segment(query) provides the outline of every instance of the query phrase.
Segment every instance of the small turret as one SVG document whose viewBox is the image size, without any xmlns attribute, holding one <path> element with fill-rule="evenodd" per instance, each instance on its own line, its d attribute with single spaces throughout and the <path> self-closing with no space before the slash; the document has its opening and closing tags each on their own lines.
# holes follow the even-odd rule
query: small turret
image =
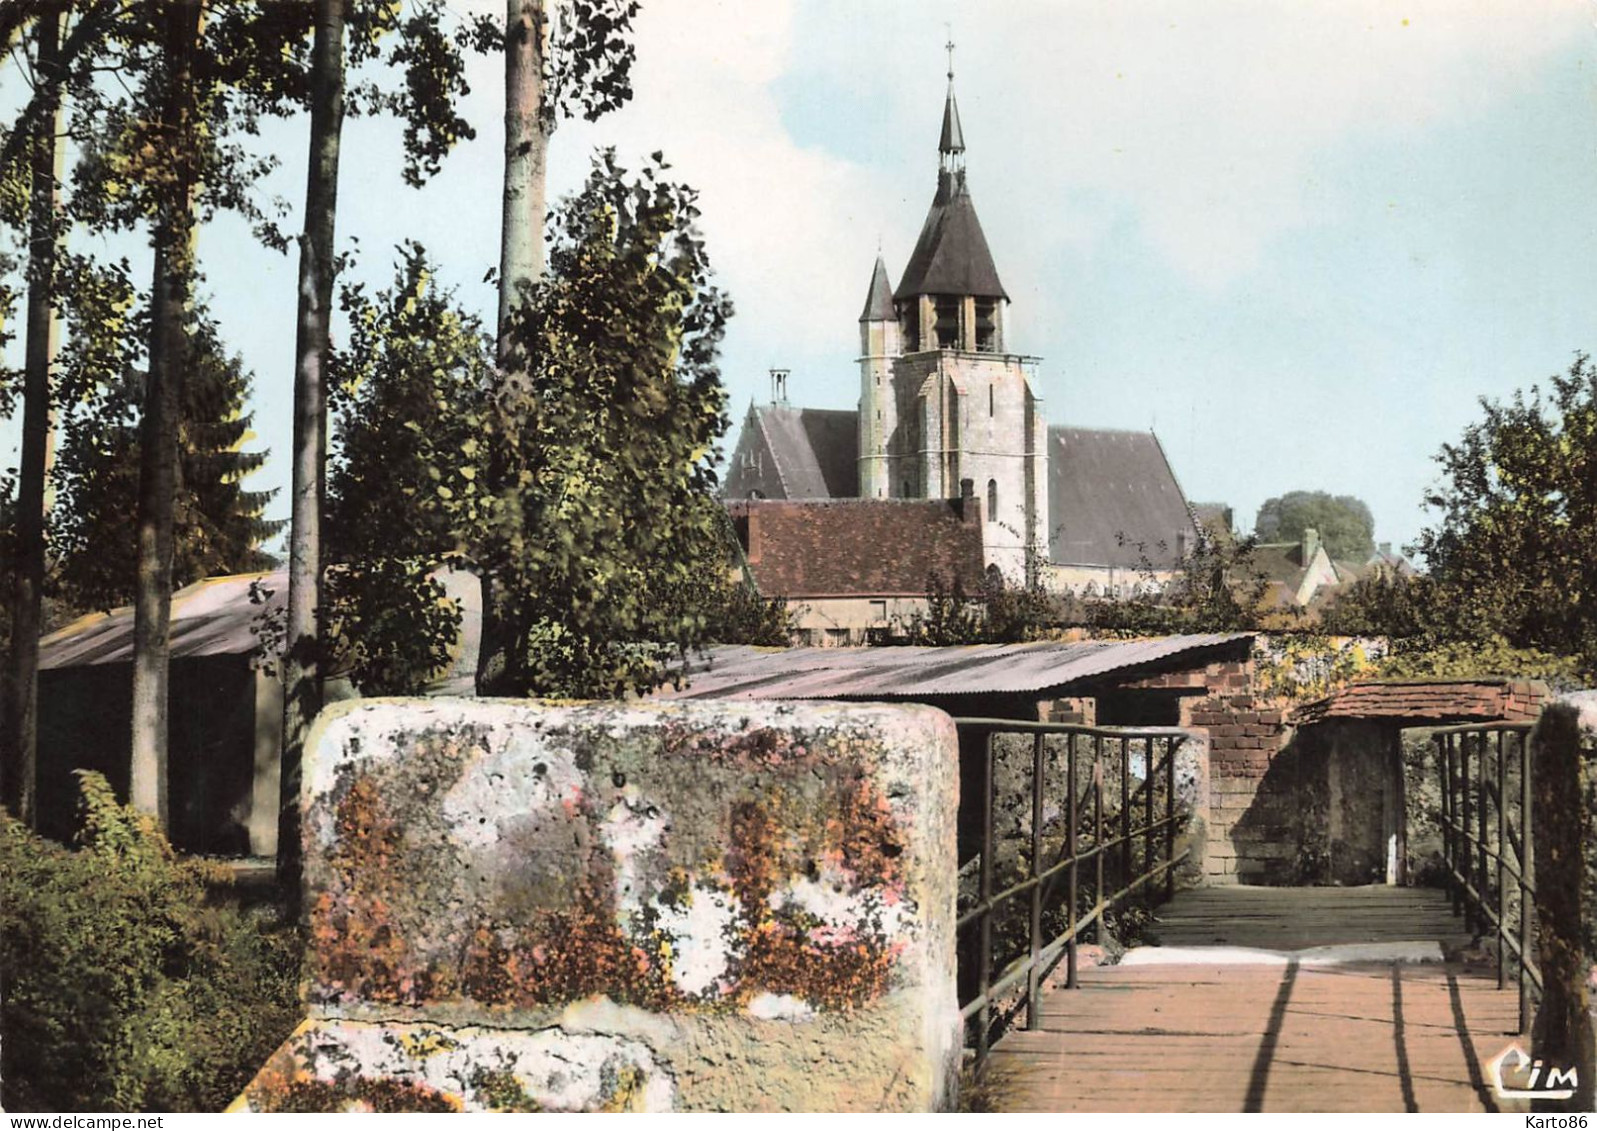
<svg viewBox="0 0 1597 1131">
<path fill-rule="evenodd" d="M 859 404 L 859 477 L 861 498 L 887 498 L 891 493 L 888 454 L 889 442 L 896 424 L 896 399 L 892 377 L 893 360 L 901 353 L 900 330 L 884 260 L 878 253 L 860 323 L 861 355 L 861 392 Z"/>
</svg>

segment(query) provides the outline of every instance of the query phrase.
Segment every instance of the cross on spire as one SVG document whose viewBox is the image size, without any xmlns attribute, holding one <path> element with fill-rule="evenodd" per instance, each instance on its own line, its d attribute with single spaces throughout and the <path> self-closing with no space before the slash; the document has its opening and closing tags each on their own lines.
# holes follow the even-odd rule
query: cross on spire
<svg viewBox="0 0 1597 1131">
<path fill-rule="evenodd" d="M 945 46 L 948 53 L 948 85 L 939 148 L 941 169 L 947 173 L 962 169 L 964 145 L 954 93 L 953 81 L 954 77 L 953 56 L 955 46 L 949 26 L 948 40 Z"/>
</svg>

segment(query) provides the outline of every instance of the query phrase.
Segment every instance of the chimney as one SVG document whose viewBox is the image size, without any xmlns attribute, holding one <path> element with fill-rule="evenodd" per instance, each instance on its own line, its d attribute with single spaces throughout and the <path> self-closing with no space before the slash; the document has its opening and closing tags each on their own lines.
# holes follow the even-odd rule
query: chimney
<svg viewBox="0 0 1597 1131">
<path fill-rule="evenodd" d="M 1307 568 L 1320 549 L 1320 537 L 1318 531 L 1313 528 L 1304 528 L 1301 545 L 1302 553 L 1302 566 Z"/>
<path fill-rule="evenodd" d="M 963 522 L 979 522 L 978 504 L 975 497 L 974 480 L 970 478 L 961 478 L 960 483 L 960 493 L 957 505 L 957 512 Z"/>
<path fill-rule="evenodd" d="M 761 541 L 761 533 L 759 511 L 759 507 L 751 503 L 747 508 L 747 541 L 746 560 L 751 564 L 757 563 L 760 559 Z"/>
<path fill-rule="evenodd" d="M 781 368 L 771 368 L 769 372 L 772 385 L 772 404 L 786 405 L 788 401 L 788 395 L 787 384 L 790 370 Z"/>
<path fill-rule="evenodd" d="M 1378 547 L 1379 553 L 1382 557 L 1391 557 L 1391 542 L 1381 542 Z"/>
</svg>

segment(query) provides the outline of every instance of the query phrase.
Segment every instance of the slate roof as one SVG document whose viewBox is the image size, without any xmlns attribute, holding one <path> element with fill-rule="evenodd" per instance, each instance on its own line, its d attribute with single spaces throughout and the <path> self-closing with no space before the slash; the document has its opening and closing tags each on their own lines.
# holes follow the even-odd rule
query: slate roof
<svg viewBox="0 0 1597 1131">
<path fill-rule="evenodd" d="M 1073 686 L 1086 687 L 1127 676 L 1201 668 L 1220 649 L 1251 641 L 1250 634 L 1193 634 L 1134 640 L 1046 641 L 1017 644 L 940 647 L 803 648 L 774 649 L 737 646 L 711 648 L 704 659 L 689 663 L 687 685 L 655 692 L 656 698 L 765 699 L 771 698 L 885 700 L 968 694 L 1043 694 Z"/>
<path fill-rule="evenodd" d="M 1300 706 L 1288 721 L 1296 726 L 1332 719 L 1388 720 L 1432 724 L 1502 721 L 1524 722 L 1534 720 L 1546 695 L 1544 688 L 1534 682 L 1499 679 L 1450 681 L 1420 681 L 1355 684 L 1322 699 Z"/>
<path fill-rule="evenodd" d="M 1054 563 L 1135 568 L 1141 564 L 1141 542 L 1152 565 L 1166 569 L 1176 562 L 1177 534 L 1183 535 L 1189 550 L 1197 537 L 1185 499 L 1156 436 L 1148 432 L 1053 427 L 1049 429 L 1049 491 L 1051 559 Z M 768 499 L 854 499 L 858 492 L 857 411 L 818 410 L 769 405 L 754 408 L 745 428 L 756 428 L 775 464 L 776 476 L 765 476 Z M 748 493 L 735 488 L 736 470 L 728 478 L 729 493 L 740 498 Z M 1128 539 L 1122 545 L 1116 535 L 1123 531 Z"/>
<path fill-rule="evenodd" d="M 963 153 L 965 148 L 957 104 L 950 80 L 940 134 L 939 149 L 940 153 Z"/>
<path fill-rule="evenodd" d="M 868 295 L 859 321 L 891 321 L 897 318 L 892 291 L 884 261 L 879 253 L 876 259 Z"/>
<path fill-rule="evenodd" d="M 1169 568 L 1178 560 L 1178 534 L 1188 550 L 1195 544 L 1196 533 L 1185 498 L 1156 436 L 1147 432 L 1054 426 L 1048 431 L 1050 558 L 1055 564 L 1098 565 L 1134 568 L 1141 564 L 1143 553 L 1154 567 Z"/>
<path fill-rule="evenodd" d="M 840 499 L 802 501 L 769 500 L 728 503 L 728 509 L 760 593 L 786 597 L 925 596 L 932 576 L 949 586 L 957 579 L 974 594 L 984 573 L 979 500 L 908 500 Z"/>
<path fill-rule="evenodd" d="M 858 411 L 807 409 L 783 405 L 765 405 L 751 409 L 752 425 L 757 428 L 774 465 L 774 483 L 768 475 L 767 497 L 791 499 L 851 498 L 858 495 Z"/>
<path fill-rule="evenodd" d="M 940 172 L 937 192 L 894 298 L 901 301 L 919 295 L 966 295 L 1009 299 L 1000 281 L 976 212 L 966 187 L 964 171 L 954 173 Z"/>
</svg>

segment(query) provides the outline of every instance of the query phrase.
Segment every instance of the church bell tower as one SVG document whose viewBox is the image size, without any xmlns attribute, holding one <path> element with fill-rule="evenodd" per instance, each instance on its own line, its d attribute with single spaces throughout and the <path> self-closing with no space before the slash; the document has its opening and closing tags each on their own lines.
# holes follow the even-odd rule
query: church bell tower
<svg viewBox="0 0 1597 1131">
<path fill-rule="evenodd" d="M 950 42 L 948 82 L 939 138 L 937 190 L 898 287 L 888 294 L 885 264 L 878 255 L 861 320 L 861 387 L 859 433 L 860 495 L 867 498 L 936 498 L 972 494 L 981 502 L 986 563 L 1018 582 L 1047 549 L 1046 424 L 1027 371 L 1039 360 L 1008 352 L 1004 317 L 1009 298 L 1000 280 L 967 185 L 964 138 L 955 92 Z"/>
</svg>

